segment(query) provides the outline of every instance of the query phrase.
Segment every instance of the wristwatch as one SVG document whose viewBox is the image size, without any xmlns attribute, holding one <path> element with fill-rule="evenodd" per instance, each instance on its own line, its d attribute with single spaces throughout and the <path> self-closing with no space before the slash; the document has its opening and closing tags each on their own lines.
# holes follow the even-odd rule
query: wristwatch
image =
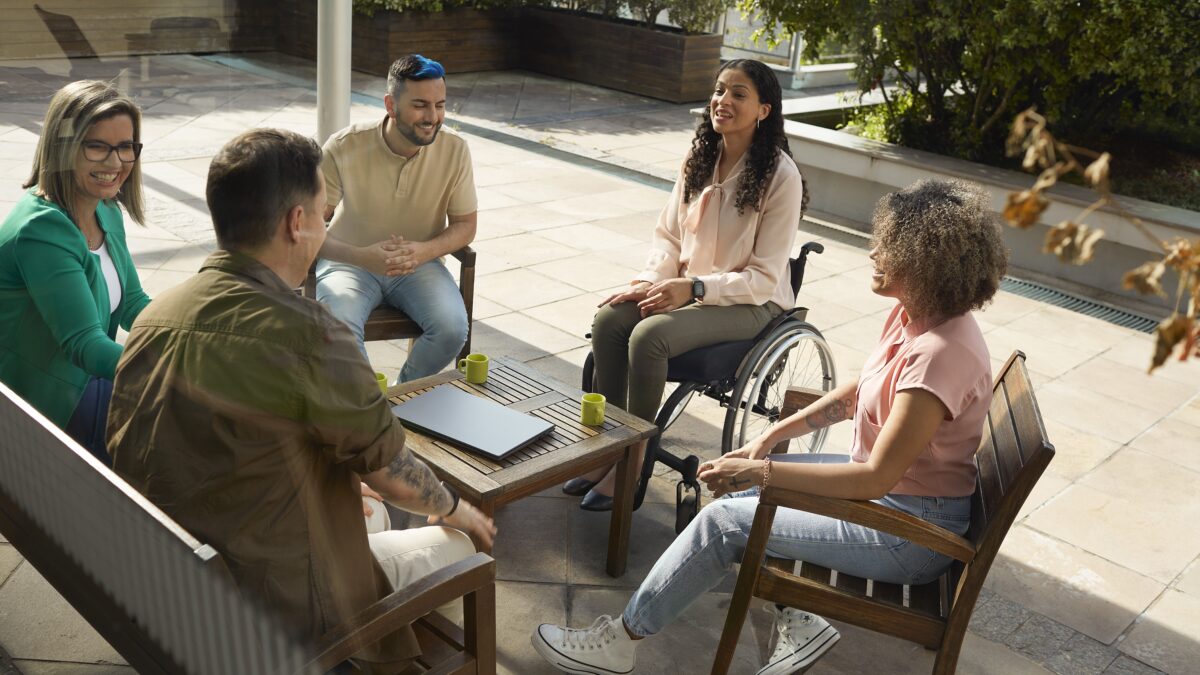
<svg viewBox="0 0 1200 675">
<path fill-rule="evenodd" d="M 692 295 L 693 299 L 699 300 L 703 299 L 705 292 L 705 287 L 704 282 L 697 277 L 692 277 Z"/>
</svg>

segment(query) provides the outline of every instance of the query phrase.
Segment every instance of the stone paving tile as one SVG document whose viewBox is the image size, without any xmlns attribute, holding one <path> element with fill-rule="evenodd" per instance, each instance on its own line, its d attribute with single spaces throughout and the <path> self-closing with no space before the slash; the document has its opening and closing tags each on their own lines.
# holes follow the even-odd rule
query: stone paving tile
<svg viewBox="0 0 1200 675">
<path fill-rule="evenodd" d="M 1053 474 L 1045 473 L 1033 488 L 1019 511 L 1015 522 L 1020 523 L 1029 515 L 1037 510 L 1050 501 L 1070 485 L 1071 481 Z"/>
<path fill-rule="evenodd" d="M 1128 399 L 1111 397 L 1094 391 L 1078 389 L 1055 380 L 1035 389 L 1042 415 L 1072 427 L 1123 444 L 1129 442 L 1162 419 L 1166 413 L 1145 408 Z M 988 335 L 989 347 L 993 348 L 992 337 L 998 330 Z M 1031 356 L 1028 362 L 1032 370 L 1037 367 Z M 1120 392 L 1113 392 L 1119 397 Z"/>
<path fill-rule="evenodd" d="M 541 203 L 547 209 L 579 218 L 585 221 L 621 216 L 636 213 L 638 209 L 628 206 L 616 200 L 611 193 L 590 193 L 579 196 Z"/>
<path fill-rule="evenodd" d="M 1090 352 L 1103 351 L 1123 341 L 1132 331 L 1103 321 L 1061 308 L 1043 305 L 1040 309 L 1016 319 L 1007 325 L 1012 329 L 1043 336 L 1047 339 L 1070 347 Z"/>
<path fill-rule="evenodd" d="M 522 233 L 513 236 L 474 242 L 471 247 L 477 251 L 477 264 L 480 268 L 489 260 L 494 258 L 518 267 L 579 255 L 578 249 L 550 240 L 535 234 Z M 488 279 L 487 283 L 478 282 L 475 289 L 479 293 L 486 293 L 490 291 L 490 285 L 498 280 L 493 277 Z M 477 277 L 484 275 L 477 268 Z"/>
<path fill-rule="evenodd" d="M 13 659 L 26 659 L 106 664 L 124 664 L 123 660 L 117 652 L 58 594 L 53 589 L 31 565 L 21 565 L 0 589 L 0 635 L 5 649 Z"/>
<path fill-rule="evenodd" d="M 1120 652 L 1114 647 L 1108 646 L 1085 635 L 1077 633 L 1060 646 L 1058 653 L 1045 660 L 1042 664 L 1050 670 L 1061 675 L 1091 675 L 1102 672 L 1120 656 Z"/>
<path fill-rule="evenodd" d="M 567 550 L 570 546 L 567 511 L 575 506 L 561 499 L 530 497 L 503 506 L 496 513 L 495 521 L 498 531 L 492 556 L 497 560 L 497 580 L 520 581 L 565 584 L 567 580 Z"/>
<path fill-rule="evenodd" d="M 472 339 L 473 348 L 483 353 L 507 356 L 525 361 L 571 350 L 587 344 L 582 338 L 558 329 L 519 313 L 515 312 L 476 322 Z"/>
<path fill-rule="evenodd" d="M 1059 654 L 1067 642 L 1076 635 L 1074 630 L 1049 618 L 1036 614 L 1007 636 L 1005 644 L 1028 657 L 1035 662 L 1041 663 Z"/>
<path fill-rule="evenodd" d="M 1123 652 L 1149 665 L 1169 673 L 1195 672 L 1200 663 L 1198 659 L 1196 646 L 1200 641 L 1200 598 L 1173 590 L 1168 590 L 1141 618 L 1118 647 Z"/>
<path fill-rule="evenodd" d="M 1073 348 L 1044 338 L 1041 334 L 1015 330 L 1005 324 L 988 332 L 985 338 L 991 352 L 998 357 L 1002 354 L 1006 355 L 1018 349 L 1027 355 L 1026 367 L 1032 372 L 1036 372 L 1054 378 L 1059 377 L 1082 364 L 1099 353 Z M 984 317 L 991 321 L 990 316 L 985 312 Z"/>
<path fill-rule="evenodd" d="M 1045 423 L 1049 440 L 1055 445 L 1056 455 L 1047 469 L 1047 474 L 1073 481 L 1091 471 L 1113 455 L 1121 446 L 1118 442 L 1085 432 L 1049 418 Z M 1045 481 L 1048 476 L 1044 475 L 1041 482 Z"/>
<path fill-rule="evenodd" d="M 539 235 L 546 238 L 587 252 L 591 255 L 594 251 L 629 247 L 636 247 L 644 252 L 646 246 L 636 239 L 614 233 L 607 229 L 592 223 L 578 224 L 540 230 Z"/>
<path fill-rule="evenodd" d="M 1154 338 L 1150 334 L 1132 333 L 1103 353 L 1104 357 L 1144 372 L 1149 368 L 1154 350 Z M 1169 360 L 1164 366 L 1154 371 L 1154 377 L 1193 385 L 1200 380 L 1200 359 L 1193 358 L 1186 362 L 1180 362 L 1174 359 Z"/>
<path fill-rule="evenodd" d="M 1120 399 L 1136 401 L 1139 406 L 1159 411 L 1164 415 L 1189 401 L 1199 391 L 1197 382 L 1185 383 L 1146 374 L 1143 369 L 1127 366 L 1101 356 L 1082 364 L 1059 379 L 1061 383 L 1084 390 L 1097 391 Z"/>
<path fill-rule="evenodd" d="M 970 631 L 990 641 L 1002 643 L 1026 621 L 1032 616 L 1031 612 L 1021 605 L 1007 599 L 997 594 L 988 602 L 975 608 L 970 621 Z"/>
<path fill-rule="evenodd" d="M 548 622 L 561 623 L 567 620 L 569 588 L 557 585 L 500 581 L 496 583 L 497 620 L 496 624 L 497 642 L 497 673 L 509 675 L 550 675 L 560 672 L 550 667 L 534 650 L 530 641 L 531 632 L 539 623 Z"/>
<path fill-rule="evenodd" d="M 577 335 L 581 338 L 590 331 L 593 318 L 598 310 L 598 305 L 606 296 L 601 293 L 585 293 L 562 300 L 524 309 L 522 313 L 567 332 Z"/>
<path fill-rule="evenodd" d="M 1176 583 L 1175 588 L 1177 590 L 1200 598 L 1200 557 L 1181 574 Z"/>
<path fill-rule="evenodd" d="M 1103 675 L 1162 675 L 1162 672 L 1137 660 L 1126 655 L 1122 655 L 1115 660 L 1110 666 L 1103 671 Z"/>
<path fill-rule="evenodd" d="M 1074 484 L 1025 520 L 1026 525 L 1162 583 L 1170 583 L 1200 552 L 1200 533 L 1193 528 L 1180 528 L 1173 519 L 1165 519 L 1156 506 L 1120 497 L 1085 485 Z M 1155 494 L 1162 495 L 1162 490 L 1151 488 Z M 1096 527 L 1096 523 L 1104 523 L 1104 528 Z"/>
<path fill-rule="evenodd" d="M 1138 436 L 1130 443 L 1131 447 L 1173 462 L 1193 471 L 1200 472 L 1200 427 L 1182 421 L 1174 417 L 1168 417 Z"/>
<path fill-rule="evenodd" d="M 634 275 L 628 267 L 596 258 L 591 255 L 585 254 L 569 258 L 565 258 L 527 266 L 532 270 L 549 278 L 565 280 L 575 286 L 594 293 L 615 286 L 628 285 Z"/>
<path fill-rule="evenodd" d="M 476 294 L 519 310 L 546 304 L 573 297 L 582 293 L 582 289 L 523 268 L 509 270 L 476 277 Z"/>
</svg>

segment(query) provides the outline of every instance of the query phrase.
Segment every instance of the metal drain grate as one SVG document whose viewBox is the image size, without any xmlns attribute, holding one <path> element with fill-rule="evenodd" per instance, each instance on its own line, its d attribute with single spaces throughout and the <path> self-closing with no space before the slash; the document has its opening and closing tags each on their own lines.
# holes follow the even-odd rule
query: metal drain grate
<svg viewBox="0 0 1200 675">
<path fill-rule="evenodd" d="M 1159 321 L 1149 317 L 1113 307 L 1099 302 L 1060 291 L 1038 283 L 1005 277 L 1001 281 L 1001 289 L 1027 298 L 1047 303 L 1106 321 L 1113 324 L 1147 333 L 1153 333 Z"/>
</svg>

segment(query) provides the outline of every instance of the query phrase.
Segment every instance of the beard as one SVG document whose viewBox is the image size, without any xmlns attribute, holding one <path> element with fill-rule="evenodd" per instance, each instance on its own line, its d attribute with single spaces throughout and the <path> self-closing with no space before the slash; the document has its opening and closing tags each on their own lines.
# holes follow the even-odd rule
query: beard
<svg viewBox="0 0 1200 675">
<path fill-rule="evenodd" d="M 393 118 L 393 122 L 396 129 L 405 139 L 414 145 L 419 146 L 426 146 L 431 144 L 436 138 L 441 126 L 441 122 L 433 125 L 432 133 L 427 140 L 418 134 L 415 125 L 407 125 L 400 123 L 397 119 Z"/>
</svg>

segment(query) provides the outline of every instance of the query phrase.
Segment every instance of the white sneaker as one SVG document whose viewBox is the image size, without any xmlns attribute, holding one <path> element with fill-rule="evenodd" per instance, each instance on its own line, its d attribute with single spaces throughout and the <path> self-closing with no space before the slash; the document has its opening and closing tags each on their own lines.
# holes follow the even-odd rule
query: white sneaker
<svg viewBox="0 0 1200 675">
<path fill-rule="evenodd" d="M 532 634 L 531 641 L 537 652 L 551 664 L 567 673 L 575 675 L 624 675 L 632 672 L 634 667 L 636 642 L 628 636 L 621 619 L 602 615 L 588 629 L 575 629 L 549 624 L 540 624 Z"/>
<path fill-rule="evenodd" d="M 818 616 L 787 607 L 778 610 L 774 604 L 770 604 L 764 609 L 776 617 L 775 624 L 777 635 L 776 645 L 772 655 L 767 664 L 756 675 L 791 675 L 809 667 L 840 639 L 840 634 L 826 621 Z"/>
</svg>

